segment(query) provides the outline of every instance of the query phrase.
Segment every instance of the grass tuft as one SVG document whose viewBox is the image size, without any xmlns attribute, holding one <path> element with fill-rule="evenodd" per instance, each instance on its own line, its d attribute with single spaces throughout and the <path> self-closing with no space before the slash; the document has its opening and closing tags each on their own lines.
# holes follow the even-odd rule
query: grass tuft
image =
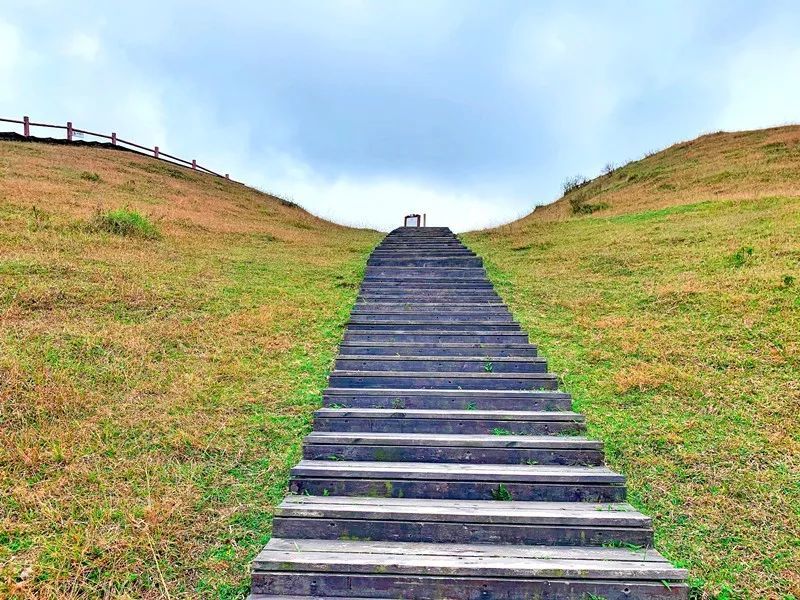
<svg viewBox="0 0 800 600">
<path fill-rule="evenodd" d="M 98 209 L 89 225 L 90 229 L 97 231 L 102 231 L 120 236 L 140 237 L 146 239 L 159 239 L 162 235 L 150 219 L 138 212 L 127 207 L 104 212 Z"/>
<path fill-rule="evenodd" d="M 498 501 L 512 501 L 513 499 L 512 494 L 504 484 L 499 484 L 498 487 L 492 490 L 492 496 L 493 500 Z"/>
<path fill-rule="evenodd" d="M 93 182 L 100 182 L 101 178 L 99 174 L 95 172 L 83 171 L 80 175 L 80 179 Z"/>
</svg>

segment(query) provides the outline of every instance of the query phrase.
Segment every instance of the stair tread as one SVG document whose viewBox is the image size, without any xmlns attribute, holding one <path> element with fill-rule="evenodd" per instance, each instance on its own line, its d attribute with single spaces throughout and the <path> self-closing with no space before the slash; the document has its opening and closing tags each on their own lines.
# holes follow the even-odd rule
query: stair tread
<svg viewBox="0 0 800 600">
<path fill-rule="evenodd" d="M 382 396 L 404 395 L 415 396 L 433 396 L 462 397 L 466 398 L 477 397 L 498 398 L 509 397 L 513 398 L 517 397 L 554 398 L 571 398 L 570 394 L 564 391 L 543 389 L 531 390 L 470 390 L 442 389 L 432 390 L 395 388 L 325 388 L 324 395 L 347 395 L 352 394 Z"/>
<path fill-rule="evenodd" d="M 475 434 L 404 433 L 360 432 L 311 432 L 305 439 L 305 443 L 322 444 L 376 445 L 413 446 L 464 447 L 505 448 L 578 449 L 602 449 L 602 442 L 576 436 L 497 435 Z"/>
<path fill-rule="evenodd" d="M 277 509 L 276 516 L 283 517 L 299 516 L 326 519 L 336 518 L 353 519 L 448 522 L 500 524 L 529 524 L 566 526 L 573 525 L 588 525 L 594 527 L 608 527 L 649 528 L 653 521 L 626 503 L 520 502 L 407 499 L 379 498 L 366 498 L 366 502 L 353 502 L 353 497 L 319 496 L 288 496 Z"/>
<path fill-rule="evenodd" d="M 330 418 L 379 417 L 388 418 L 449 419 L 462 419 L 479 420 L 483 419 L 502 420 L 512 420 L 561 421 L 582 422 L 584 418 L 583 414 L 570 411 L 519 411 L 497 410 L 466 410 L 408 409 L 349 408 L 348 408 L 320 408 L 314 414 Z"/>
<path fill-rule="evenodd" d="M 456 377 L 465 378 L 470 378 L 517 379 L 521 378 L 542 379 L 557 379 L 557 374 L 547 372 L 541 373 L 507 373 L 485 372 L 474 373 L 466 372 L 419 371 L 410 372 L 396 371 L 368 371 L 346 370 L 333 370 L 330 376 L 348 376 L 381 377 L 393 376 L 402 377 L 417 377 L 450 378 Z"/>
<path fill-rule="evenodd" d="M 516 326 L 520 325 L 516 321 L 506 320 L 493 320 L 489 319 L 479 320 L 465 320 L 445 322 L 440 321 L 416 319 L 396 319 L 377 322 L 366 319 L 359 319 L 357 315 L 348 321 L 347 325 L 354 324 L 362 325 L 367 324 L 394 325 L 408 325 L 423 324 L 442 325 L 446 324 L 451 325 L 466 325 L 470 327 L 481 326 L 495 326 L 499 325 L 508 326 Z"/>
<path fill-rule="evenodd" d="M 488 331 L 483 334 L 476 334 L 475 332 L 467 330 L 438 330 L 430 329 L 424 332 L 425 335 L 460 336 L 468 336 L 489 335 L 495 337 L 499 336 L 519 338 L 525 336 L 527 339 L 527 334 L 521 331 L 510 331 L 506 330 Z M 396 330 L 382 330 L 380 333 L 384 335 L 396 334 L 397 335 L 417 335 L 420 333 L 412 331 L 398 329 Z M 367 330 L 358 329 L 348 330 L 346 333 L 363 336 L 374 335 L 374 333 Z"/>
<path fill-rule="evenodd" d="M 410 361 L 423 362 L 427 361 L 446 362 L 477 362 L 485 364 L 489 357 L 483 356 L 438 356 L 432 355 L 428 356 L 422 355 L 403 356 L 377 355 L 339 354 L 336 359 L 357 360 L 361 360 L 378 362 L 385 361 Z M 491 357 L 490 363 L 546 363 L 547 359 L 543 357 Z"/>
<path fill-rule="evenodd" d="M 686 577 L 686 570 L 674 568 L 654 550 L 628 550 L 624 549 L 548 547 L 436 544 L 413 542 L 368 542 L 321 540 L 284 540 L 277 538 L 270 541 L 253 562 L 254 571 L 293 571 L 433 575 L 472 577 L 488 576 L 495 577 L 571 579 L 618 579 L 677 580 Z"/>
<path fill-rule="evenodd" d="M 292 476 L 360 478 L 390 478 L 424 480 L 446 479 L 452 481 L 531 482 L 554 483 L 604 483 L 609 484 L 624 483 L 624 477 L 603 466 L 520 465 L 488 464 L 420 463 L 414 462 L 399 463 L 364 461 L 327 461 L 301 460 L 292 470 Z"/>
</svg>

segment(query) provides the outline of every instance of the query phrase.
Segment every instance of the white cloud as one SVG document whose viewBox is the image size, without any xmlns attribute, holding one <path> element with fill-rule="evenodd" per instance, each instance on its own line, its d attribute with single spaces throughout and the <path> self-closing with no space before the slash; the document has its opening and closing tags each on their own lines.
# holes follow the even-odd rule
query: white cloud
<svg viewBox="0 0 800 600">
<path fill-rule="evenodd" d="M 88 62 L 95 62 L 99 56 L 101 51 L 101 44 L 99 39 L 95 36 L 79 32 L 74 34 L 68 39 L 64 45 L 64 53 L 68 56 Z"/>
<path fill-rule="evenodd" d="M 13 83 L 19 77 L 19 70 L 22 60 L 22 43 L 20 35 L 16 28 L 7 23 L 0 21 L 0 101 L 10 101 L 16 95 L 15 90 L 19 87 Z"/>
<path fill-rule="evenodd" d="M 343 177 L 331 182 L 305 181 L 290 186 L 308 207 L 318 214 L 357 225 L 363 225 L 380 229 L 389 229 L 401 225 L 403 215 L 414 213 L 427 213 L 427 225 L 450 226 L 455 232 L 479 228 L 489 223 L 501 223 L 518 215 L 510 212 L 508 207 L 512 204 L 510 199 L 478 195 L 471 192 L 448 189 L 437 189 L 432 186 L 411 181 L 384 179 L 366 181 Z M 348 212 L 341 211 L 340 206 L 347 206 Z"/>
<path fill-rule="evenodd" d="M 348 225 L 388 230 L 401 225 L 403 216 L 414 213 L 426 213 L 428 225 L 447 226 L 458 232 L 481 228 L 491 224 L 501 224 L 522 215 L 512 207 L 520 205 L 518 199 L 472 190 L 460 190 L 419 181 L 387 177 L 370 178 L 342 176 L 330 180 L 313 173 L 308 166 L 295 166 L 284 171 L 295 175 L 290 177 L 265 176 L 263 171 L 270 171 L 268 167 L 257 172 L 252 170 L 245 175 L 245 179 L 268 191 L 297 202 L 315 214 Z M 290 161 L 284 158 L 279 161 L 284 165 Z"/>
<path fill-rule="evenodd" d="M 800 49 L 797 40 L 780 35 L 771 27 L 753 34 L 731 58 L 727 67 L 727 104 L 721 107 L 717 121 L 717 128 L 730 130 L 749 129 L 800 122 Z"/>
</svg>

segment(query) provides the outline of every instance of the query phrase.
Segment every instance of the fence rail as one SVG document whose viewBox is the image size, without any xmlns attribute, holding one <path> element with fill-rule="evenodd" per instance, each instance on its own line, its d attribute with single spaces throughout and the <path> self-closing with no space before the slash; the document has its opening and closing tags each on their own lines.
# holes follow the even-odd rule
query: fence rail
<svg viewBox="0 0 800 600">
<path fill-rule="evenodd" d="M 13 123 L 23 125 L 23 137 L 31 137 L 31 127 L 41 127 L 62 130 L 66 130 L 66 139 L 70 142 L 74 140 L 75 134 L 86 135 L 108 140 L 115 146 L 127 147 L 140 154 L 144 154 L 166 162 L 188 167 L 194 170 L 210 174 L 221 178 L 230 179 L 229 174 L 220 174 L 198 164 L 196 159 L 187 160 L 164 152 L 157 146 L 150 148 L 118 137 L 116 131 L 108 135 L 87 130 L 75 128 L 70 120 L 64 125 L 33 122 L 25 115 L 21 120 L 0 118 L 0 122 Z"/>
</svg>

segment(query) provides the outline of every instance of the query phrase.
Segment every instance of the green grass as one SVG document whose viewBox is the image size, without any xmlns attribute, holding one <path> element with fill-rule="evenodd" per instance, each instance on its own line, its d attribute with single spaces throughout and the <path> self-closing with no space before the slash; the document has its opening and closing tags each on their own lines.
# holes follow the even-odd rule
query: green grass
<svg viewBox="0 0 800 600">
<path fill-rule="evenodd" d="M 94 172 L 83 171 L 80 176 L 81 179 L 92 182 L 100 182 L 101 178 L 99 174 Z"/>
<path fill-rule="evenodd" d="M 149 239 L 157 239 L 162 236 L 150 219 L 138 212 L 127 208 L 120 208 L 104 212 L 98 210 L 90 224 L 92 230 L 105 232 L 121 236 L 131 236 Z"/>
<path fill-rule="evenodd" d="M 594 216 L 554 222 L 525 221 L 504 228 L 465 235 L 465 241 L 487 260 L 491 280 L 575 398 L 575 409 L 585 412 L 590 435 L 605 441 L 609 465 L 627 475 L 631 502 L 654 517 L 657 547 L 676 563 L 689 568 L 696 598 L 796 598 L 800 589 L 800 432 L 800 289 L 794 282 L 800 273 L 800 199 L 779 197 L 750 201 L 714 201 L 605 218 Z"/>
<path fill-rule="evenodd" d="M 512 501 L 513 499 L 511 492 L 507 488 L 504 484 L 500 484 L 499 486 L 492 491 L 492 496 L 493 500 L 498 501 Z"/>
</svg>

